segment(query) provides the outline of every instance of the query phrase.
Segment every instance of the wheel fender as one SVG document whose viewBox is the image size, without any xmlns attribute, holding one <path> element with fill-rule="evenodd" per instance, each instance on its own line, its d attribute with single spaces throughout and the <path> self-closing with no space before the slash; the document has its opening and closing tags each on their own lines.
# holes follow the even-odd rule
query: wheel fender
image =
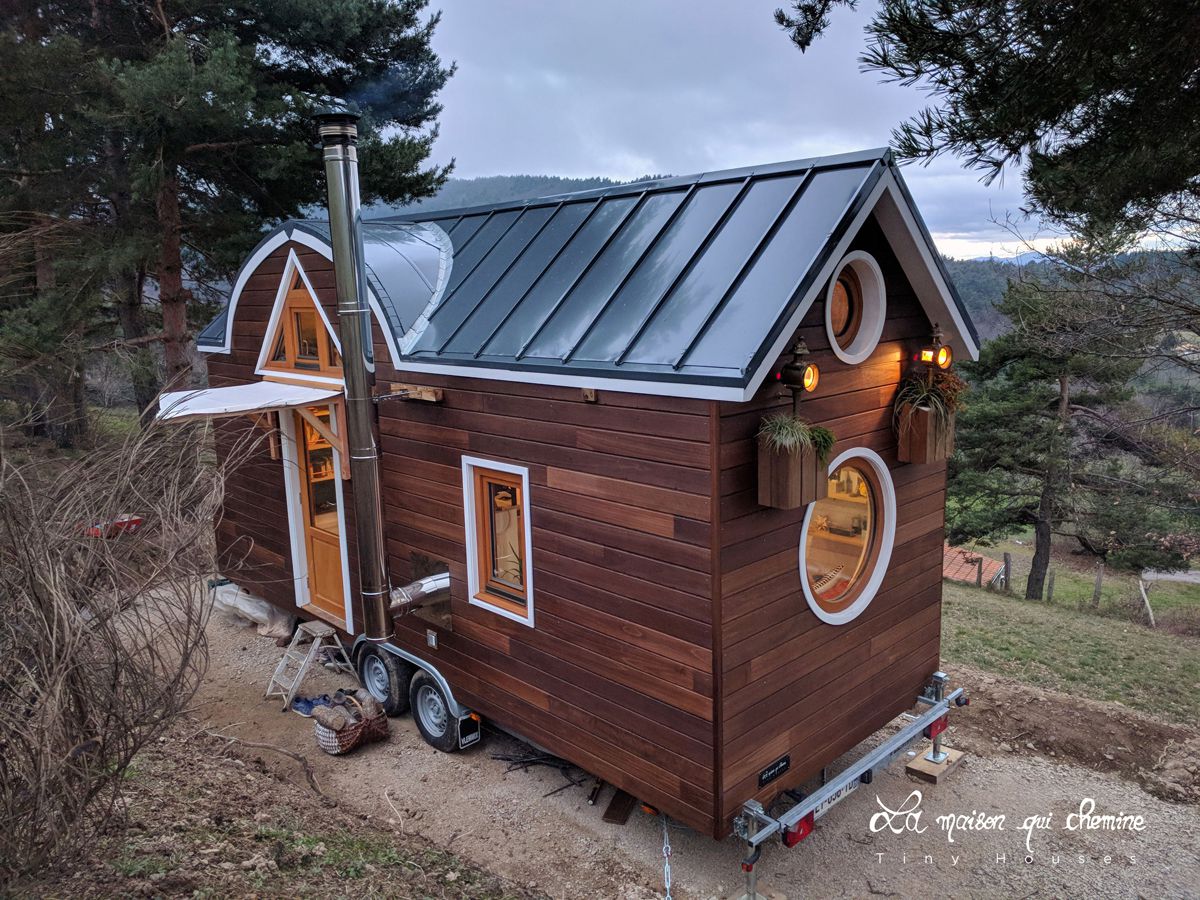
<svg viewBox="0 0 1200 900">
<path fill-rule="evenodd" d="M 458 719 L 466 718 L 470 714 L 471 710 L 459 704 L 454 695 L 450 684 L 436 668 L 425 660 L 388 642 L 374 644 L 428 673 L 436 682 L 445 695 L 450 704 L 452 714 Z M 367 642 L 364 636 L 358 636 L 355 641 L 352 648 L 352 656 L 356 659 L 363 646 Z"/>
</svg>

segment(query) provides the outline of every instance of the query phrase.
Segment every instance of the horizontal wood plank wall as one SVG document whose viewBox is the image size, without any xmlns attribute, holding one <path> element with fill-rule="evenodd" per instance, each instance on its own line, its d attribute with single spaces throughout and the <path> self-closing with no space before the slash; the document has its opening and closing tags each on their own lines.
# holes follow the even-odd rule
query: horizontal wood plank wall
<svg viewBox="0 0 1200 900">
<path fill-rule="evenodd" d="M 712 613 L 711 608 L 710 405 L 703 402 L 621 394 L 600 389 L 598 403 L 586 403 L 580 390 L 473 379 L 397 374 L 380 362 L 380 378 L 444 388 L 442 404 L 395 400 L 380 407 L 385 519 L 390 568 L 396 584 L 413 578 L 427 559 L 444 562 L 451 570 L 453 633 L 441 632 L 437 650 L 426 649 L 426 621 L 411 616 L 397 621 L 397 643 L 439 666 L 466 705 L 706 833 L 714 830 Z M 529 467 L 535 626 L 531 628 L 467 603 L 461 461 L 463 454 Z"/>
<path fill-rule="evenodd" d="M 832 429 L 837 437 L 834 455 L 856 446 L 876 450 L 890 467 L 897 494 L 897 532 L 888 573 L 873 601 L 857 619 L 840 627 L 822 623 L 810 610 L 801 591 L 798 552 L 804 509 L 784 511 L 759 507 L 756 500 L 755 434 L 765 414 L 791 409 L 791 393 L 769 381 L 750 404 L 721 403 L 720 444 L 720 590 L 722 614 L 718 629 L 722 723 L 719 831 L 727 834 L 731 818 L 749 798 L 767 802 L 780 790 L 800 784 L 908 707 L 939 663 L 942 542 L 945 493 L 945 464 L 918 466 L 897 463 L 891 426 L 892 403 L 899 378 L 916 348 L 929 338 L 931 326 L 877 224 L 871 218 L 852 246 L 874 254 L 885 276 L 888 310 L 883 335 L 872 357 L 857 367 L 841 363 L 828 348 L 823 301 L 814 304 L 800 330 L 822 373 L 818 390 L 801 401 L 802 416 Z M 757 774 L 784 755 L 792 757 L 789 773 L 760 789 Z"/>
</svg>

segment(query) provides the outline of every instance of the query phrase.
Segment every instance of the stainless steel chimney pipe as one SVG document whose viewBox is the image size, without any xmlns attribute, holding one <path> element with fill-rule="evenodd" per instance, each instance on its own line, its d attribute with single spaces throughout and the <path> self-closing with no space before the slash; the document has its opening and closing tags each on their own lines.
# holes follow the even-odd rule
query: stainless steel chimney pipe
<svg viewBox="0 0 1200 900">
<path fill-rule="evenodd" d="M 393 625 L 389 609 L 390 598 L 383 533 L 373 387 L 374 380 L 371 347 L 371 316 L 368 302 L 361 225 L 360 197 L 356 148 L 358 112 L 346 108 L 320 112 L 316 117 L 323 149 L 328 195 L 328 209 L 333 255 L 345 393 L 347 433 L 346 446 L 349 457 L 358 552 L 360 591 L 363 603 L 362 633 L 370 641 L 383 642 L 392 638 Z"/>
</svg>

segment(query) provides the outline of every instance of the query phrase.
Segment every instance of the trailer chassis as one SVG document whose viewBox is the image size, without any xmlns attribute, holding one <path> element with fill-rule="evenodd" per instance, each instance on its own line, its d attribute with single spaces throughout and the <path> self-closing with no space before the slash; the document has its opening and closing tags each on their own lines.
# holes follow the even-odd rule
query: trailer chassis
<svg viewBox="0 0 1200 900">
<path fill-rule="evenodd" d="M 970 702 L 961 687 L 946 694 L 947 675 L 939 670 L 916 701 L 926 709 L 916 715 L 909 716 L 909 720 L 900 730 L 836 775 L 829 777 L 822 771 L 822 786 L 809 796 L 791 790 L 784 793 L 797 802 L 776 818 L 756 800 L 747 801 L 733 823 L 735 834 L 746 842 L 749 853 L 742 863 L 746 900 L 758 898 L 756 866 L 765 841 L 779 834 L 785 847 L 793 847 L 811 833 L 817 820 L 862 784 L 871 784 L 875 771 L 885 768 L 915 741 L 924 736 L 932 739 L 932 749 L 924 758 L 933 763 L 945 762 L 947 755 L 941 748 L 941 737 L 951 705 L 964 706 Z"/>
</svg>

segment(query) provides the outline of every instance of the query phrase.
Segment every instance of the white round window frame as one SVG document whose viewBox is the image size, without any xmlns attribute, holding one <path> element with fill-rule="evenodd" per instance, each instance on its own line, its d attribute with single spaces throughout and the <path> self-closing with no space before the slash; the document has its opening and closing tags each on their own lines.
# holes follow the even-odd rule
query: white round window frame
<svg viewBox="0 0 1200 900">
<path fill-rule="evenodd" d="M 854 460 L 863 460 L 872 467 L 880 485 L 881 526 L 880 547 L 875 566 L 861 592 L 849 606 L 835 612 L 829 612 L 820 606 L 810 587 L 807 572 L 805 552 L 809 525 L 816 503 L 807 506 L 800 537 L 798 559 L 801 586 L 809 608 L 823 622 L 834 625 L 846 624 L 857 618 L 871 603 L 883 581 L 889 565 L 895 539 L 897 512 L 895 489 L 888 466 L 878 454 L 867 448 L 853 448 L 843 452 L 828 464 L 827 471 L 830 475 L 845 463 Z"/>
<path fill-rule="evenodd" d="M 868 359 L 878 345 L 886 318 L 886 291 L 882 272 L 874 257 L 864 251 L 852 251 L 840 261 L 828 286 L 825 299 L 825 326 L 831 350 L 840 361 L 853 365 L 860 364 Z M 862 321 L 855 337 L 848 348 L 841 348 L 832 328 L 832 300 L 838 277 L 846 267 L 851 267 L 858 279 L 861 290 Z"/>
</svg>

